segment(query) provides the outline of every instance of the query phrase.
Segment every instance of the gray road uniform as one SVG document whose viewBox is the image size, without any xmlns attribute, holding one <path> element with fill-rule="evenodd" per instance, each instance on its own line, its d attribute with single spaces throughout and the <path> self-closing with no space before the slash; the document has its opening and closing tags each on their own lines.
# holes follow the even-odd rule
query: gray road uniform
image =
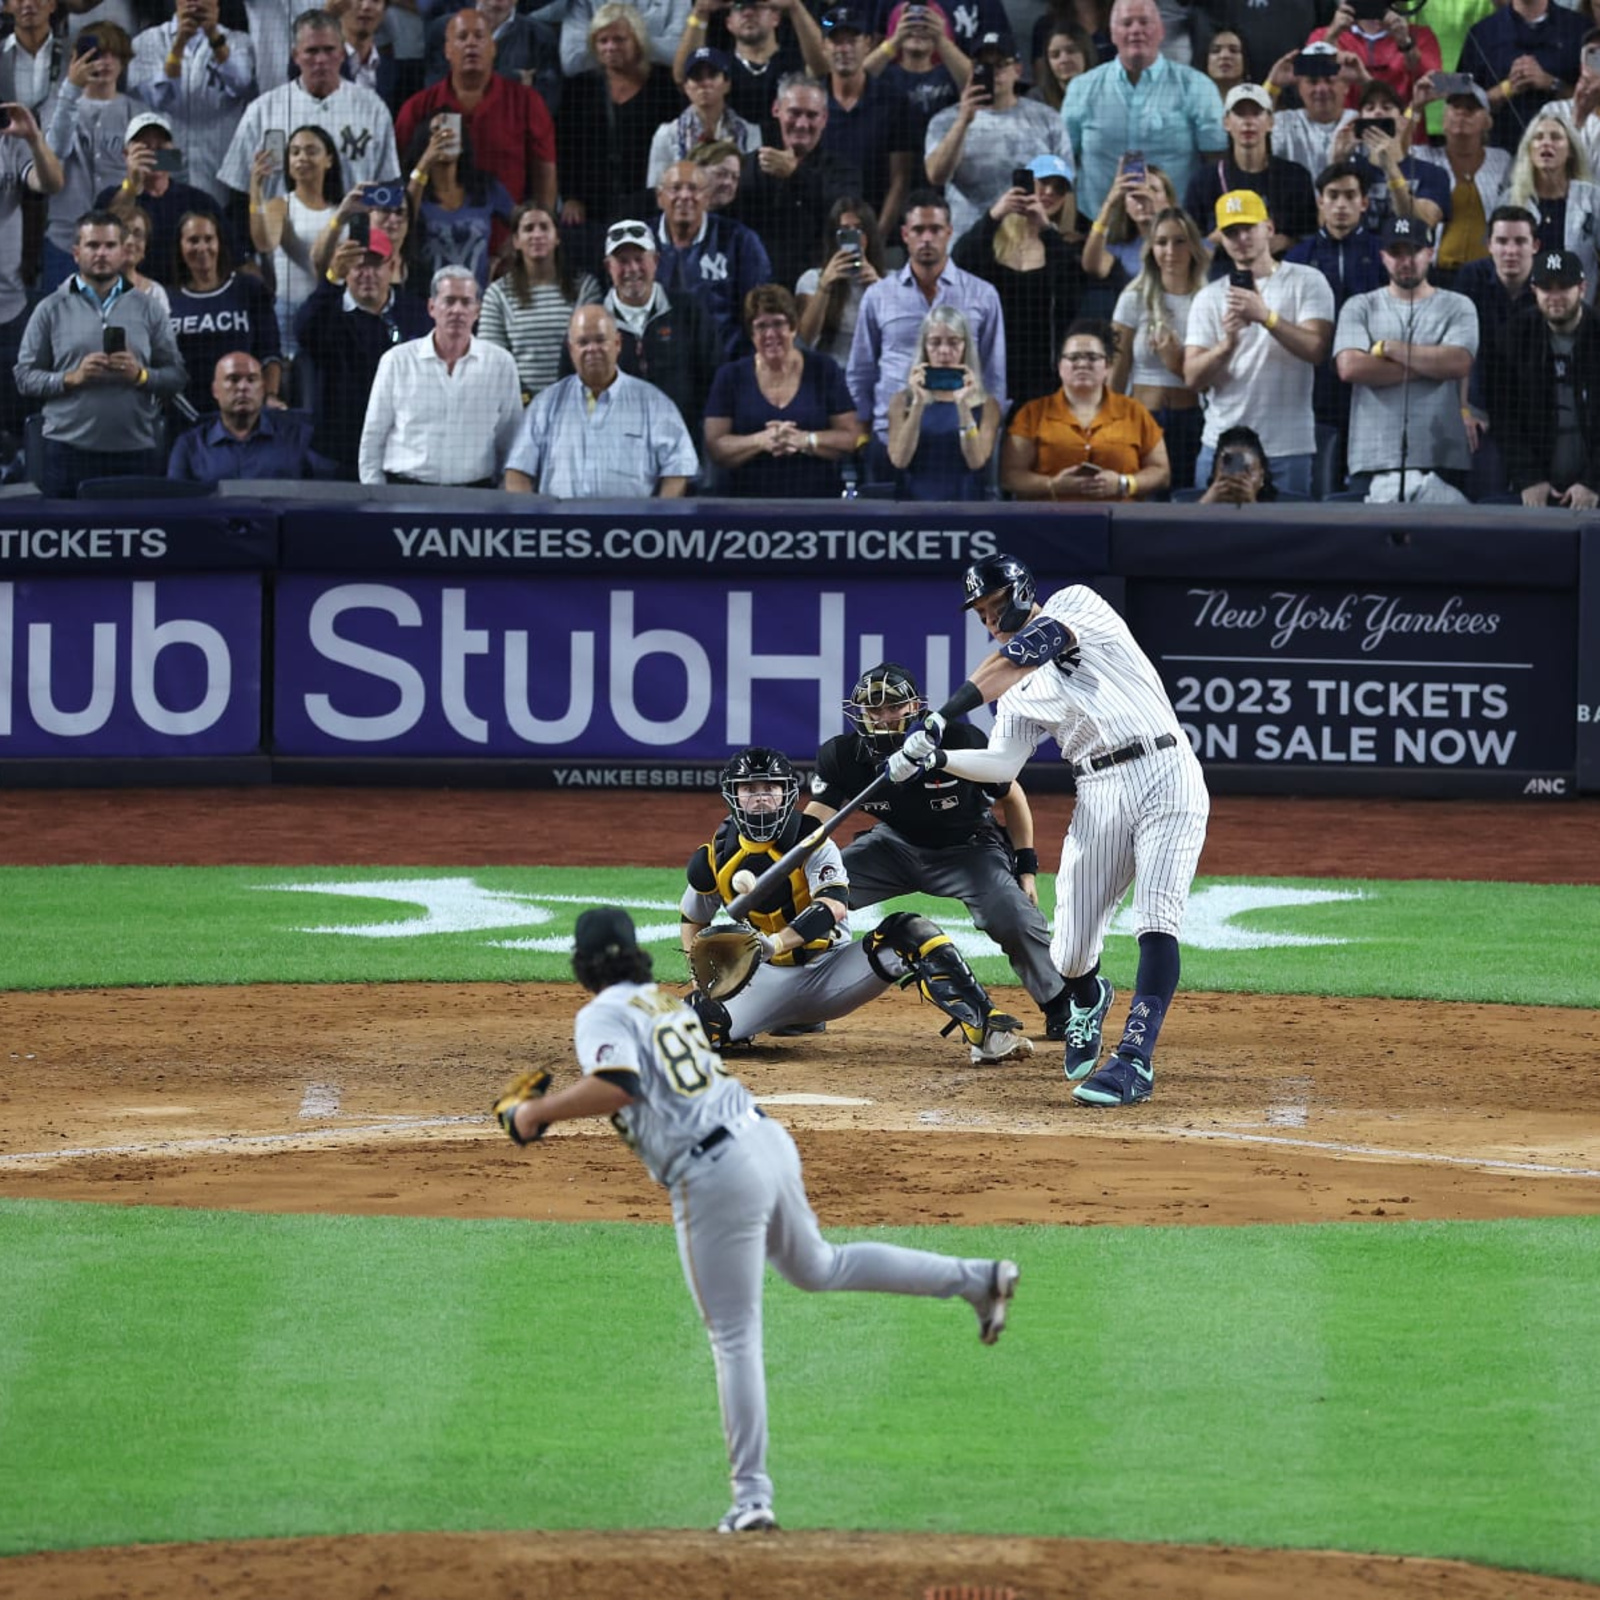
<svg viewBox="0 0 1600 1600">
<path fill-rule="evenodd" d="M 768 1434 L 762 1322 L 763 1270 L 768 1260 L 789 1282 L 806 1291 L 876 1291 L 968 1300 L 978 1314 L 982 1341 L 991 1344 L 1005 1322 L 1004 1308 L 1017 1278 L 1012 1263 L 949 1257 L 872 1242 L 835 1247 L 824 1239 L 806 1196 L 798 1153 L 787 1129 L 758 1110 L 748 1089 L 726 1071 L 692 1010 L 679 997 L 653 984 L 618 983 L 606 988 L 580 1010 L 575 1025 L 576 1055 L 583 1073 L 607 1079 L 634 1098 L 613 1116 L 613 1124 L 656 1181 L 669 1189 L 683 1273 L 707 1327 L 712 1347 L 736 1505 L 723 1524 L 728 1532 L 771 1525 L 772 1484 L 766 1468 Z"/>
<path fill-rule="evenodd" d="M 961 1027 L 976 1064 L 991 1064 L 1029 1053 L 1032 1045 L 1018 1032 L 1018 1020 L 993 1009 L 987 993 L 947 935 L 926 917 L 899 911 L 858 941 L 851 940 L 845 916 L 797 949 L 776 954 L 758 968 L 747 987 L 723 1003 L 699 1001 L 696 1007 L 715 1047 L 778 1029 L 843 1017 L 900 982 L 916 980 L 922 994 Z M 810 831 L 809 822 L 792 812 L 771 841 L 751 841 L 731 815 L 691 859 L 679 911 L 688 924 L 708 925 L 734 896 L 733 875 L 743 869 L 758 875 Z M 747 921 L 761 932 L 774 936 L 797 921 L 820 899 L 849 904 L 850 882 L 838 847 L 828 839 L 750 910 Z"/>
<path fill-rule="evenodd" d="M 852 840 L 842 851 L 851 908 L 868 907 L 899 895 L 921 893 L 959 900 L 971 911 L 975 926 L 1001 946 L 1019 979 L 1042 1009 L 1048 1009 L 1063 996 L 1062 979 L 1050 955 L 1050 930 L 1041 912 L 1020 889 L 1010 841 L 991 812 L 995 801 L 1004 799 L 1010 783 L 977 784 L 940 770 L 886 789 L 862 808 L 877 824 Z M 865 749 L 860 734 L 844 734 L 828 741 L 819 749 L 810 797 L 835 812 L 869 785 L 882 763 Z M 945 730 L 943 749 L 985 748 L 986 736 L 966 723 L 953 723 Z"/>
</svg>

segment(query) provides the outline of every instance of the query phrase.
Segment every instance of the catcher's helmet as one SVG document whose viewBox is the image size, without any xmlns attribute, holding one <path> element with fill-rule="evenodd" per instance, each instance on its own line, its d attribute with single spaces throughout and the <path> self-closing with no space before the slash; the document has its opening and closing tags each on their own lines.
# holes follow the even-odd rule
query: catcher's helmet
<svg viewBox="0 0 1600 1600">
<path fill-rule="evenodd" d="M 721 775 L 721 793 L 744 838 L 754 843 L 768 842 L 780 834 L 799 800 L 799 776 L 786 756 L 773 748 L 756 746 L 740 752 L 723 769 Z M 751 783 L 777 784 L 782 792 L 780 802 L 775 809 L 752 810 L 741 801 L 740 786 Z"/>
<path fill-rule="evenodd" d="M 908 670 L 893 662 L 884 662 L 863 673 L 854 686 L 850 699 L 844 702 L 845 715 L 858 732 L 863 751 L 869 760 L 884 760 L 900 748 L 916 717 L 925 707 L 916 683 Z M 869 717 L 868 711 L 889 712 L 888 716 Z"/>
<path fill-rule="evenodd" d="M 998 631 L 1009 634 L 1019 631 L 1025 624 L 1036 598 L 1036 583 L 1030 570 L 1015 557 L 999 553 L 969 567 L 964 576 L 965 599 L 962 609 L 970 609 L 980 601 L 1006 589 L 1010 590 L 1010 602 L 996 623 Z"/>
</svg>

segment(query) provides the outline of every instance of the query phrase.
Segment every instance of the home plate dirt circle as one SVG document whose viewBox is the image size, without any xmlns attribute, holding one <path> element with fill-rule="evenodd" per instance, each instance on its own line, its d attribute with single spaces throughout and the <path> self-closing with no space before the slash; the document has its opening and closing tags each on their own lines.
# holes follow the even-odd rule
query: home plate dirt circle
<svg viewBox="0 0 1600 1600">
<path fill-rule="evenodd" d="M 1173 1224 L 1544 1216 L 1600 1210 L 1600 1023 L 1588 1011 L 1181 993 L 1163 1037 L 1154 1100 L 1106 1114 L 1071 1106 L 1052 1051 L 1012 1068 L 972 1069 L 913 995 L 893 993 L 817 1036 L 765 1042 L 733 1064 L 796 1132 L 825 1227 L 967 1223 Z M 666 1199 L 607 1130 L 559 1132 L 530 1159 L 493 1131 L 481 1108 L 538 1039 L 562 1072 L 576 995 L 569 985 L 283 987 L 8 994 L 0 1194 L 119 1203 L 398 1215 L 668 1220 Z M 0 1597 L 414 1597 L 550 1596 L 761 1597 L 1014 1595 L 1019 1600 L 1075 1596 L 1381 1597 L 1596 1597 L 1598 1587 L 1440 1562 L 1340 1554 L 806 1531 L 732 1541 L 701 1533 L 416 1535 L 216 1543 L 41 1554 L 0 1561 Z M 614 860 L 609 840 L 642 838 L 658 864 L 681 864 L 716 819 L 713 797 L 248 790 L 0 795 L 6 862 L 126 859 L 276 864 L 583 863 Z M 1525 809 L 1451 803 L 1243 801 L 1218 800 L 1202 873 L 1366 876 L 1493 875 L 1539 881 L 1593 881 L 1597 808 L 1586 803 L 1541 812 L 1537 843 Z M 1041 842 L 1060 837 L 1070 801 L 1036 799 Z M 1538 1062 L 1506 1104 L 1506 1063 Z M 1036 1018 L 1026 995 L 1001 990 L 999 1003 Z"/>
</svg>

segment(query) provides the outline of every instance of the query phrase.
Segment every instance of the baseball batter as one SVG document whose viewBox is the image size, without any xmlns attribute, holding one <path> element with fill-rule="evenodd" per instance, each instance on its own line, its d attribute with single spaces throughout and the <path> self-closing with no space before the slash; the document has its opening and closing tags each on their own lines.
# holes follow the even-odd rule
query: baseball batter
<svg viewBox="0 0 1600 1600">
<path fill-rule="evenodd" d="M 747 986 L 723 1003 L 695 994 L 690 999 L 716 1049 L 759 1034 L 844 1016 L 903 980 L 915 979 L 922 994 L 958 1025 L 975 1064 L 990 1065 L 1032 1054 L 1032 1046 L 1016 1018 L 998 1011 L 954 944 L 930 919 L 910 912 L 895 912 L 861 940 L 852 942 L 848 927 L 850 882 L 838 847 L 829 838 L 751 909 L 748 920 L 767 942 L 765 957 Z M 747 871 L 758 875 L 800 840 L 807 829 L 797 811 L 800 784 L 795 768 L 781 752 L 757 745 L 740 753 L 723 769 L 721 791 L 730 811 L 711 841 L 697 849 L 687 868 L 687 886 L 680 903 L 682 943 L 687 954 L 697 935 L 737 893 L 733 879 Z"/>
<path fill-rule="evenodd" d="M 1017 559 L 1001 554 L 974 565 L 965 574 L 966 601 L 998 644 L 943 707 L 907 738 L 888 766 L 896 783 L 930 771 L 948 771 L 983 783 L 1013 778 L 1043 738 L 1053 736 L 1073 768 L 1077 797 L 1057 876 L 1053 957 L 1071 992 L 1064 1065 L 1077 1101 L 1102 1107 L 1148 1100 L 1153 1088 L 1152 1054 L 1181 971 L 1178 934 L 1206 833 L 1209 799 L 1203 775 L 1159 677 L 1118 614 L 1100 595 L 1079 584 L 1060 589 L 1041 607 L 1032 573 Z M 1130 883 L 1135 883 L 1134 906 L 1139 952 L 1135 989 L 1121 1043 L 1100 1066 L 1102 1024 L 1115 992 L 1098 967 L 1109 922 Z M 982 752 L 938 747 L 947 720 L 999 697 L 988 746 Z"/>
<path fill-rule="evenodd" d="M 759 1110 L 746 1086 L 727 1072 L 688 1005 L 653 982 L 651 957 L 637 945 L 634 924 L 620 908 L 602 907 L 584 911 L 576 924 L 572 970 L 594 997 L 579 1011 L 575 1028 L 576 1056 L 584 1076 L 578 1083 L 541 1098 L 526 1098 L 523 1079 L 498 1100 L 494 1113 L 519 1145 L 536 1140 L 552 1122 L 595 1116 L 607 1116 L 656 1181 L 669 1189 L 682 1269 L 711 1338 L 734 1498 L 716 1531 L 735 1533 L 774 1530 L 773 1487 L 766 1466 L 768 1428 L 762 1332 L 763 1271 L 767 1260 L 793 1285 L 807 1291 L 874 1291 L 966 1300 L 977 1313 L 981 1343 L 994 1344 L 1004 1328 L 1020 1270 L 1011 1261 L 956 1258 L 867 1241 L 836 1247 L 823 1239 L 805 1191 L 798 1151 L 785 1127 Z"/>
<path fill-rule="evenodd" d="M 974 924 L 1001 946 L 1018 978 L 1044 1012 L 1047 1038 L 1065 1039 L 1069 996 L 1051 956 L 1051 932 L 1038 908 L 1033 816 L 1020 783 L 979 785 L 948 771 L 929 772 L 889 790 L 862 808 L 878 819 L 876 826 L 856 836 L 842 851 L 852 909 L 874 905 L 902 894 L 921 893 L 960 900 L 972 914 Z M 806 815 L 824 821 L 864 789 L 901 745 L 926 707 L 912 673 L 894 662 L 884 662 L 863 673 L 843 707 L 856 732 L 829 739 L 819 750 Z M 965 722 L 951 722 L 941 742 L 947 751 L 985 746 L 985 735 Z M 995 818 L 996 803 L 1004 807 L 1005 829 Z"/>
</svg>

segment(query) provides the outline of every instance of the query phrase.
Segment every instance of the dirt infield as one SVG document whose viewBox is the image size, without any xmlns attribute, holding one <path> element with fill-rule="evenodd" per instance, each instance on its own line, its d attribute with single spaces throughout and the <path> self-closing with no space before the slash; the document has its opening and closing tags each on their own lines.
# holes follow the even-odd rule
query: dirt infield
<svg viewBox="0 0 1600 1600">
<path fill-rule="evenodd" d="M 1071 1107 L 1052 1051 L 1014 1068 L 972 1070 L 913 996 L 893 994 L 816 1037 L 766 1042 L 734 1064 L 797 1132 L 823 1224 L 1259 1222 L 1557 1215 L 1600 1210 L 1600 1023 L 1593 1012 L 1183 994 L 1163 1035 L 1155 1099 L 1111 1114 Z M 574 991 L 528 986 L 277 987 L 7 995 L 0 1195 L 286 1211 L 667 1220 L 666 1200 L 607 1131 L 564 1131 L 527 1155 L 490 1133 L 479 1108 L 539 1037 L 561 1067 Z M 1497 1596 L 1513 1592 L 1504 1576 L 1444 1563 L 1309 1554 L 809 1533 L 732 1544 L 697 1534 L 408 1536 L 66 1553 L 0 1561 L 0 1596 L 430 1596 L 659 1596 L 955 1596 L 962 1584 L 1023 1597 L 1168 1595 Z M 309 864 L 614 863 L 609 839 L 640 838 L 654 864 L 681 863 L 716 812 L 711 797 L 248 790 L 0 795 L 3 860 Z M 1600 881 L 1600 806 L 1219 800 L 1201 872 Z M 1600 1589 L 1517 1576 L 1518 1597 L 1596 1595 Z M 1060 835 L 1071 801 L 1037 800 L 1041 841 Z M 1539 1061 L 1505 1105 L 1504 1063 Z M 1025 995 L 1003 997 L 1032 1018 Z"/>
</svg>

